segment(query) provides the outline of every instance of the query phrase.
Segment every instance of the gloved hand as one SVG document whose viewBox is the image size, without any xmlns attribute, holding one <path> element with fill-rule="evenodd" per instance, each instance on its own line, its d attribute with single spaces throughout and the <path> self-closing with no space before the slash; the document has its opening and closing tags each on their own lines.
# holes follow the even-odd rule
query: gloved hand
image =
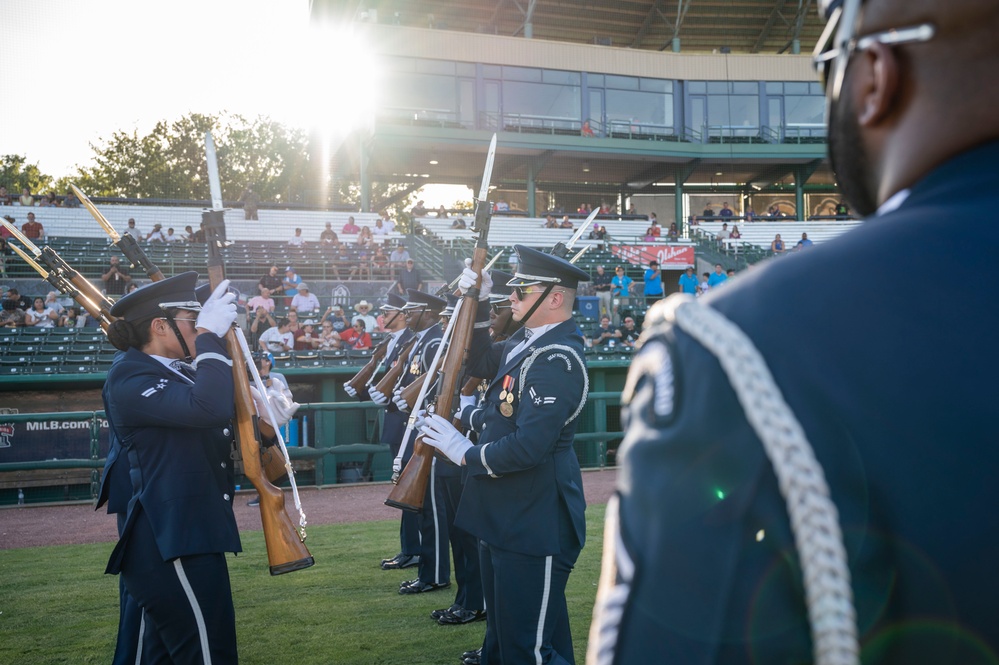
<svg viewBox="0 0 999 665">
<path fill-rule="evenodd" d="M 344 391 L 351 397 L 357 397 L 357 391 L 351 386 L 349 382 L 343 384 Z"/>
<path fill-rule="evenodd" d="M 402 470 L 402 459 L 401 455 L 393 458 L 392 469 L 392 483 L 396 482 Z"/>
<path fill-rule="evenodd" d="M 465 262 L 465 267 L 458 281 L 458 287 L 462 294 L 466 293 L 469 289 L 474 287 L 479 274 L 471 268 L 472 259 L 466 257 Z M 492 279 L 488 272 L 484 272 L 482 276 L 478 300 L 483 301 L 487 300 L 492 288 Z"/>
<path fill-rule="evenodd" d="M 220 337 L 224 336 L 235 322 L 237 313 L 235 303 L 236 295 L 228 292 L 229 280 L 223 280 L 214 291 L 202 307 L 196 321 L 196 327 L 215 334 Z"/>
<path fill-rule="evenodd" d="M 415 413 L 413 423 L 414 427 L 419 430 L 426 424 L 426 420 L 428 416 L 428 412 L 424 409 L 420 409 Z"/>
<path fill-rule="evenodd" d="M 389 401 L 387 397 L 373 387 L 368 391 L 370 399 L 377 404 L 382 405 L 386 405 Z"/>
<path fill-rule="evenodd" d="M 461 395 L 459 397 L 459 413 L 467 407 L 474 407 L 477 403 L 477 396 L 473 395 L 469 396 Z"/>
<path fill-rule="evenodd" d="M 398 390 L 393 393 L 392 400 L 393 402 L 401 413 L 408 413 L 410 409 L 409 405 L 403 397 L 400 390 Z"/>
<path fill-rule="evenodd" d="M 450 421 L 437 414 L 428 417 L 420 431 L 424 442 L 438 449 L 449 459 L 457 465 L 461 465 L 468 450 L 473 447 L 472 443 L 455 428 Z"/>
<path fill-rule="evenodd" d="M 269 412 L 261 394 L 256 387 L 251 385 L 250 389 L 258 417 L 277 429 L 287 424 L 301 406 L 290 399 L 281 390 L 267 390 L 267 399 L 270 403 L 271 408 Z M 277 421 L 273 423 L 269 413 L 272 411 Z"/>
</svg>

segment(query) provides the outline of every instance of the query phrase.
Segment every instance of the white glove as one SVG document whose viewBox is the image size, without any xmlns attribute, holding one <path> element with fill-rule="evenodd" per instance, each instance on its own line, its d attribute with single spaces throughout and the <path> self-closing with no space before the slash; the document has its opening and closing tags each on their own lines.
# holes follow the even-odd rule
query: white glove
<svg viewBox="0 0 999 665">
<path fill-rule="evenodd" d="M 235 303 L 236 295 L 228 292 L 229 280 L 223 280 L 214 291 L 202 307 L 196 321 L 196 327 L 213 333 L 220 337 L 224 336 L 235 322 L 237 313 Z"/>
<path fill-rule="evenodd" d="M 370 388 L 369 391 L 369 396 L 374 403 L 381 405 L 386 405 L 388 402 L 388 398 L 380 392 L 374 388 Z"/>
<path fill-rule="evenodd" d="M 402 459 L 401 455 L 394 458 L 392 465 L 393 479 L 397 479 L 398 475 L 401 474 L 402 468 Z"/>
<path fill-rule="evenodd" d="M 298 403 L 291 400 L 280 390 L 267 390 L 267 397 L 274 415 L 278 422 L 272 422 L 269 412 L 262 396 L 255 386 L 250 385 L 250 390 L 256 409 L 258 417 L 277 429 L 288 423 L 300 407 Z"/>
<path fill-rule="evenodd" d="M 459 408 L 458 412 L 460 413 L 467 407 L 474 407 L 477 403 L 477 396 L 473 395 L 469 396 L 461 395 L 459 397 Z"/>
<path fill-rule="evenodd" d="M 465 267 L 458 281 L 458 287 L 462 294 L 466 293 L 469 289 L 474 287 L 479 274 L 472 270 L 471 266 L 472 260 L 466 257 L 465 262 Z M 492 288 L 492 280 L 488 272 L 483 273 L 480 287 L 479 300 L 483 301 L 487 300 Z"/>
<path fill-rule="evenodd" d="M 422 428 L 426 424 L 426 420 L 428 416 L 428 412 L 424 409 L 418 410 L 414 416 L 413 425 L 418 430 Z"/>
<path fill-rule="evenodd" d="M 343 384 L 344 391 L 351 397 L 357 397 L 357 391 L 351 386 L 349 382 Z"/>
<path fill-rule="evenodd" d="M 462 465 L 466 452 L 474 445 L 464 436 L 446 419 L 436 414 L 426 418 L 425 423 L 420 432 L 423 438 L 423 442 L 438 449 L 449 459 L 457 465 Z"/>
<path fill-rule="evenodd" d="M 392 400 L 401 413 L 408 413 L 410 409 L 409 405 L 403 397 L 400 390 L 396 390 L 393 395 Z"/>
</svg>

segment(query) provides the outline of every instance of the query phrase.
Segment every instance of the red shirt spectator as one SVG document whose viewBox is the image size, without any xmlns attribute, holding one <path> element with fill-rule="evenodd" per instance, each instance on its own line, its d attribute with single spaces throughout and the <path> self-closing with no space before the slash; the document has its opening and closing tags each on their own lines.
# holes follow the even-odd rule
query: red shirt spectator
<svg viewBox="0 0 999 665">
<path fill-rule="evenodd" d="M 30 212 L 27 215 L 27 221 L 22 226 L 21 232 L 28 238 L 34 240 L 44 238 L 44 228 L 39 222 L 35 221 L 35 217 L 34 213 Z"/>
<path fill-rule="evenodd" d="M 372 345 L 371 335 L 366 332 L 363 320 L 356 320 L 351 328 L 344 330 L 340 335 L 342 342 L 351 348 L 357 350 L 370 349 Z"/>
</svg>

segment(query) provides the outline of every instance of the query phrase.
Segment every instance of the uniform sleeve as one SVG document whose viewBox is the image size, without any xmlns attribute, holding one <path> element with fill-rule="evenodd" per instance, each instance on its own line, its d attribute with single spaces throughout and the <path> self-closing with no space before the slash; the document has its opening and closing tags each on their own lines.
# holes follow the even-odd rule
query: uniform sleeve
<svg viewBox="0 0 999 665">
<path fill-rule="evenodd" d="M 585 397 L 587 371 L 576 354 L 564 349 L 556 348 L 541 352 L 527 371 L 523 385 L 518 389 L 519 399 L 514 405 L 515 431 L 490 442 L 488 426 L 483 432 L 480 440 L 486 441 L 466 453 L 465 461 L 472 475 L 500 475 L 534 467 L 547 457 L 562 438 L 562 431 L 574 416 Z"/>
<path fill-rule="evenodd" d="M 198 336 L 196 344 L 197 354 L 195 361 L 197 372 L 194 385 L 168 378 L 144 364 L 122 362 L 114 366 L 108 378 L 111 401 L 115 404 L 116 424 L 121 427 L 176 427 L 180 424 L 194 428 L 223 426 L 234 417 L 234 390 L 231 361 L 222 340 L 214 334 L 206 333 Z"/>
</svg>

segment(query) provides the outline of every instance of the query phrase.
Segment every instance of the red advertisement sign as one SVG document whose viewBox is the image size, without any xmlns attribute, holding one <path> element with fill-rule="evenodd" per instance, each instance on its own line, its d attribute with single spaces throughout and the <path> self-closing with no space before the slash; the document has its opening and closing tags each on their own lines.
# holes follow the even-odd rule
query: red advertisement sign
<svg viewBox="0 0 999 665">
<path fill-rule="evenodd" d="M 682 269 L 694 265 L 695 253 L 695 246 L 684 244 L 673 244 L 667 245 L 655 244 L 647 245 L 620 245 L 612 247 L 612 253 L 623 261 L 634 264 L 646 265 L 653 260 L 657 261 L 662 269 Z"/>
</svg>

